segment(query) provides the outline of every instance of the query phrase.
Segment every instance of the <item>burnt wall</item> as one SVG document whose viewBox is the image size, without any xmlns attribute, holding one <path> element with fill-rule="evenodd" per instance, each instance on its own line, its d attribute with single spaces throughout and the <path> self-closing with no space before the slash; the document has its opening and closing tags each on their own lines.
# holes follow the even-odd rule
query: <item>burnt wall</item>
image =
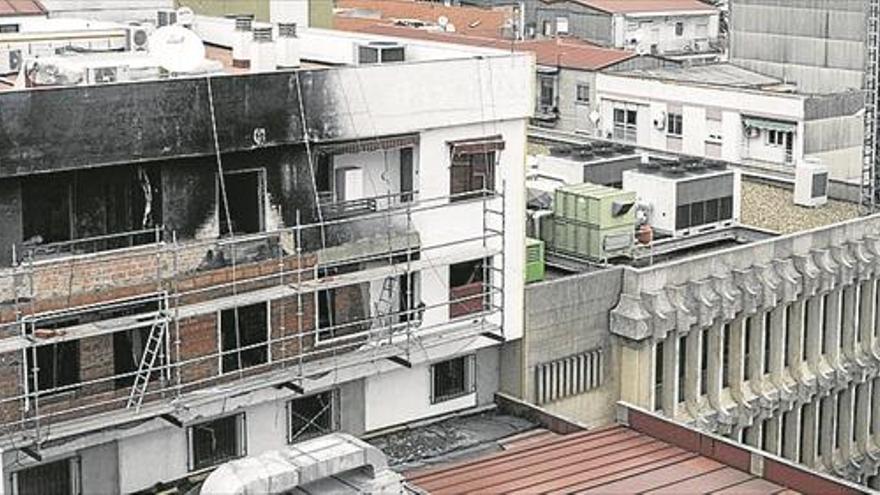
<svg viewBox="0 0 880 495">
<path fill-rule="evenodd" d="M 329 71 L 303 71 L 156 81 L 133 83 L 7 92 L 0 94 L 0 177 L 6 177 L 80 168 L 209 155 L 214 153 L 209 84 L 213 95 L 219 145 L 221 152 L 243 151 L 304 142 L 297 77 L 301 79 L 303 106 L 312 139 L 319 141 L 333 139 L 338 132 L 334 96 L 326 83 Z"/>
<path fill-rule="evenodd" d="M 21 197 L 19 180 L 0 180 L 0 266 L 4 266 L 9 265 L 12 261 L 13 243 L 20 242 L 22 235 Z"/>
</svg>

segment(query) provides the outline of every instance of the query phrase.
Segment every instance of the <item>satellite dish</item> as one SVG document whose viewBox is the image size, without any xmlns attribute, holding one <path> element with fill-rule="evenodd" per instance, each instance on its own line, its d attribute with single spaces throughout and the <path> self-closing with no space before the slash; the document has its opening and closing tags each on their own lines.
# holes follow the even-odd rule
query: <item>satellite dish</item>
<svg viewBox="0 0 880 495">
<path fill-rule="evenodd" d="M 591 111 L 588 117 L 594 125 L 598 122 L 600 118 L 600 114 L 595 110 Z"/>
<path fill-rule="evenodd" d="M 446 27 L 449 23 L 449 19 L 445 16 L 440 16 L 437 21 L 437 23 L 441 28 L 445 29 Z"/>
<path fill-rule="evenodd" d="M 194 11 L 190 8 L 185 6 L 177 9 L 177 15 L 178 23 L 185 25 L 191 25 L 194 21 L 195 16 Z"/>
<path fill-rule="evenodd" d="M 173 25 L 160 28 L 154 32 L 150 38 L 150 54 L 162 68 L 170 72 L 193 72 L 203 65 L 205 60 L 205 48 L 201 39 L 192 31 L 178 25 Z"/>
<path fill-rule="evenodd" d="M 446 27 L 445 25 L 445 31 L 452 33 L 457 31 L 455 27 L 454 24 L 450 23 L 447 23 Z"/>
</svg>

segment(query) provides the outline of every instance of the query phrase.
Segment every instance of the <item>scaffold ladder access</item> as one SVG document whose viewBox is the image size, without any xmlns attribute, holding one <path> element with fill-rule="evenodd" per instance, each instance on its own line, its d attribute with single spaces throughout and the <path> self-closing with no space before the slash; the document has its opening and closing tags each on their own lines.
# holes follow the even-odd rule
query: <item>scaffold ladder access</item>
<svg viewBox="0 0 880 495">
<path fill-rule="evenodd" d="M 162 346 L 164 342 L 168 327 L 168 318 L 163 308 L 156 316 L 151 326 L 148 338 L 143 351 L 136 375 L 134 377 L 134 382 L 131 389 L 126 407 L 130 409 L 134 407 L 136 411 L 140 409 L 145 393 L 149 385 L 150 378 L 157 359 L 162 350 Z"/>
<path fill-rule="evenodd" d="M 878 177 L 877 154 L 878 72 L 878 52 L 880 41 L 880 0 L 867 0 L 866 4 L 865 63 L 864 83 L 865 101 L 863 162 L 861 184 L 860 206 L 862 214 L 870 214 L 876 211 L 878 204 L 878 193 L 877 188 L 880 177 Z"/>
</svg>

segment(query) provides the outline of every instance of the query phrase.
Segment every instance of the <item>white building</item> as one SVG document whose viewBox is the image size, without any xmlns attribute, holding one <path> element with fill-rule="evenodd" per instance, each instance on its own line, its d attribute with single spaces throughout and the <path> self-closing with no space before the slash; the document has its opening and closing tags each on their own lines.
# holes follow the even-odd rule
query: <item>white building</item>
<svg viewBox="0 0 880 495">
<path fill-rule="evenodd" d="M 304 30 L 298 37 L 304 64 L 295 70 L 0 93 L 0 108 L 27 96 L 30 106 L 48 106 L 63 90 L 66 110 L 42 131 L 18 136 L 28 113 L 8 111 L 1 134 L 33 152 L 0 151 L 0 202 L 20 207 L 22 225 L 4 225 L 0 251 L 29 262 L 0 270 L 0 301 L 20 300 L 22 269 L 29 272 L 31 307 L 15 318 L 4 312 L 0 372 L 10 384 L 0 395 L 3 473 L 0 494 L 50 490 L 84 493 L 128 493 L 201 473 L 228 459 L 279 448 L 314 434 L 340 430 L 359 435 L 488 404 L 501 386 L 498 368 L 504 343 L 521 338 L 524 273 L 524 165 L 526 130 L 533 108 L 534 57 L 530 54 L 320 30 Z M 91 222 L 95 209 L 76 202 L 68 217 L 48 214 L 41 198 L 65 198 L 89 187 L 135 172 L 137 216 L 128 228 Z M 148 219 L 161 212 L 161 241 L 136 241 Z M 124 95 L 128 124 L 111 119 L 121 103 L 108 95 Z M 97 125 L 105 137 L 100 151 L 88 144 Z M 53 160 L 51 147 L 63 147 L 71 161 Z M 376 48 L 397 50 L 374 63 Z M 103 211 L 113 202 L 92 195 Z M 21 171 L 46 168 L 37 179 Z M 127 239 L 124 248 L 105 239 Z M 146 366 L 149 348 L 158 355 Z M 76 114 L 77 125 L 61 123 Z M 53 283 L 62 272 L 68 284 Z"/>
<path fill-rule="evenodd" d="M 833 178 L 858 181 L 860 171 L 861 135 L 861 95 L 857 92 L 825 96 L 801 94 L 779 80 L 726 64 L 715 64 L 688 68 L 664 68 L 602 73 L 597 76 L 597 92 L 601 108 L 601 136 L 650 149 L 724 160 L 790 173 L 795 165 L 807 157 L 815 157 L 828 166 Z"/>
<path fill-rule="evenodd" d="M 527 30 L 537 36 L 569 35 L 610 47 L 627 49 L 646 54 L 655 54 L 694 60 L 717 60 L 720 50 L 718 46 L 720 10 L 698 0 L 653 0 L 636 2 L 627 0 L 529 0 L 525 2 Z"/>
</svg>

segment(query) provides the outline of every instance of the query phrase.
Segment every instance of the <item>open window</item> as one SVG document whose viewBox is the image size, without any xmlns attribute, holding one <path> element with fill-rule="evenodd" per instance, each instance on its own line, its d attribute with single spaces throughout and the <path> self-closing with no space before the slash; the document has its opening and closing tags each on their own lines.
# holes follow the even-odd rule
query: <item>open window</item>
<svg viewBox="0 0 880 495">
<path fill-rule="evenodd" d="M 221 311 L 220 318 L 221 346 L 223 351 L 222 362 L 222 372 L 226 373 L 255 366 L 266 363 L 268 359 L 268 346 L 267 342 L 269 329 L 268 318 L 268 303 L 258 303 L 251 305 L 238 307 Z"/>
<path fill-rule="evenodd" d="M 449 317 L 454 318 L 482 312 L 488 309 L 490 300 L 489 301 L 486 267 L 491 265 L 491 259 L 479 259 L 450 265 L 449 274 L 450 291 L 449 296 L 450 303 L 449 312 Z"/>
<path fill-rule="evenodd" d="M 70 495 L 80 493 L 79 482 L 79 459 L 74 457 L 54 461 L 23 469 L 12 473 L 14 493 L 18 495 L 34 495 L 53 494 Z"/>
<path fill-rule="evenodd" d="M 212 467 L 232 459 L 238 458 L 246 455 L 246 429 L 245 414 L 241 413 L 201 423 L 188 427 L 190 471 Z"/>
<path fill-rule="evenodd" d="M 434 404 L 454 399 L 474 392 L 475 388 L 474 372 L 475 360 L 475 355 L 467 355 L 436 363 L 430 367 L 431 381 L 431 403 Z"/>
<path fill-rule="evenodd" d="M 113 334 L 113 350 L 115 381 L 116 388 L 125 388 L 133 386 L 135 374 L 139 369 L 153 325 L 143 327 L 121 331 Z M 165 361 L 165 345 L 166 333 L 161 343 L 154 367 L 161 367 Z M 151 381 L 158 379 L 162 376 L 162 372 L 152 372 L 149 377 Z"/>
<path fill-rule="evenodd" d="M 28 382 L 30 391 L 38 391 L 41 397 L 48 394 L 70 392 L 74 390 L 76 385 L 81 382 L 80 369 L 80 349 L 78 341 L 67 341 L 38 346 L 36 350 L 36 363 L 34 359 L 34 354 L 32 350 L 28 349 L 24 351 L 26 355 Z M 34 369 L 36 365 L 37 371 L 36 383 L 34 379 Z"/>
<path fill-rule="evenodd" d="M 218 187 L 219 200 L 218 204 L 221 236 L 229 235 L 230 229 L 235 234 L 247 234 L 263 232 L 264 225 L 265 169 L 251 169 L 238 171 L 228 171 L 223 174 L 226 197 L 226 203 L 228 203 L 228 219 L 227 215 L 227 206 L 224 202 L 222 193 Z"/>
<path fill-rule="evenodd" d="M 316 299 L 318 334 L 318 342 L 326 341 L 355 334 L 366 328 L 369 323 L 364 320 L 368 317 L 364 297 L 364 289 L 360 283 L 316 291 Z M 328 277 L 350 273 L 360 270 L 360 264 L 352 264 L 329 267 L 319 269 L 319 277 Z"/>
<path fill-rule="evenodd" d="M 464 200 L 489 194 L 495 190 L 496 162 L 497 154 L 504 149 L 504 143 L 499 135 L 490 137 L 470 140 L 453 141 L 449 143 L 452 149 L 450 173 L 450 189 L 451 201 Z"/>
<path fill-rule="evenodd" d="M 336 418 L 336 392 L 332 390 L 321 393 L 293 399 L 288 402 L 288 443 L 296 443 L 314 437 L 330 433 L 338 429 Z"/>
</svg>

